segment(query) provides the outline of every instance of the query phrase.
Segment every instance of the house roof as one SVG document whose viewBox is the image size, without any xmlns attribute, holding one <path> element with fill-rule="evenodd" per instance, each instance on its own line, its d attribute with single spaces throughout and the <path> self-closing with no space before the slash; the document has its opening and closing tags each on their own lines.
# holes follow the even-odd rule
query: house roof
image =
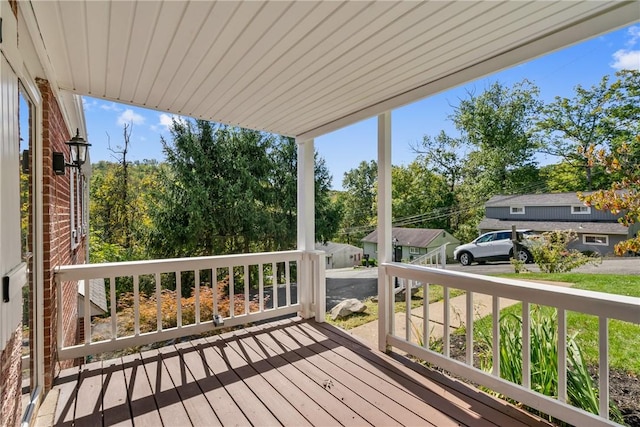
<svg viewBox="0 0 640 427">
<path fill-rule="evenodd" d="M 58 91 L 101 98 L 148 108 L 306 139 L 318 136 L 547 53 L 635 22 L 640 16 L 636 1 L 597 1 L 450 2 L 254 1 L 110 1 L 43 1 L 17 2 L 42 61 L 46 77 Z"/>
<path fill-rule="evenodd" d="M 514 225 L 519 229 L 530 229 L 541 232 L 547 231 L 572 229 L 580 233 L 592 233 L 614 235 L 628 235 L 628 228 L 617 222 L 582 222 L 522 221 L 502 220 L 490 218 L 485 218 L 479 223 L 478 228 L 482 230 L 494 230 L 509 229 Z"/>
<path fill-rule="evenodd" d="M 332 242 L 328 242 L 324 243 L 316 243 L 315 248 L 317 250 L 325 251 L 330 254 L 334 254 L 343 251 L 362 251 L 362 248 L 348 244 Z"/>
<path fill-rule="evenodd" d="M 578 199 L 576 192 L 567 192 L 563 193 L 552 193 L 530 194 L 508 195 L 495 195 L 485 203 L 485 207 L 498 207 L 521 206 L 560 206 L 581 205 L 585 203 Z M 593 193 L 591 192 L 582 192 L 586 195 Z"/>
<path fill-rule="evenodd" d="M 440 229 L 405 228 L 393 227 L 392 230 L 392 238 L 398 239 L 397 246 L 409 246 L 425 248 L 434 240 L 443 233 L 449 234 L 444 230 Z M 363 238 L 361 242 L 378 243 L 377 229 Z M 457 241 L 453 236 L 449 235 L 452 240 Z"/>
</svg>

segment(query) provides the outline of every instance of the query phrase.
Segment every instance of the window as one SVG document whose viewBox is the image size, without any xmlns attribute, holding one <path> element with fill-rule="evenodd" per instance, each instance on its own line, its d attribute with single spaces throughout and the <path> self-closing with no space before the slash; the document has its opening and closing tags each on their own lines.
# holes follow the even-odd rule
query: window
<svg viewBox="0 0 640 427">
<path fill-rule="evenodd" d="M 378 245 L 376 244 L 374 244 L 374 252 L 377 253 L 378 251 Z"/>
<path fill-rule="evenodd" d="M 586 244 L 595 245 L 608 246 L 609 242 L 608 241 L 608 236 L 606 235 L 589 235 L 585 234 L 584 236 L 583 234 L 583 243 Z"/>
<path fill-rule="evenodd" d="M 589 206 L 579 205 L 573 205 L 571 208 L 571 213 L 574 214 L 589 214 L 591 213 L 591 209 Z"/>
<path fill-rule="evenodd" d="M 412 254 L 420 254 L 420 248 L 416 247 L 410 247 L 409 249 L 409 253 Z"/>
<path fill-rule="evenodd" d="M 496 240 L 510 240 L 511 238 L 511 232 L 499 232 L 501 233 L 497 233 L 497 237 Z"/>
<path fill-rule="evenodd" d="M 525 208 L 522 206 L 511 206 L 510 209 L 510 213 L 513 214 L 525 214 Z"/>
<path fill-rule="evenodd" d="M 493 241 L 495 237 L 495 233 L 489 233 L 479 237 L 476 241 L 476 243 L 484 243 L 488 242 Z"/>
</svg>

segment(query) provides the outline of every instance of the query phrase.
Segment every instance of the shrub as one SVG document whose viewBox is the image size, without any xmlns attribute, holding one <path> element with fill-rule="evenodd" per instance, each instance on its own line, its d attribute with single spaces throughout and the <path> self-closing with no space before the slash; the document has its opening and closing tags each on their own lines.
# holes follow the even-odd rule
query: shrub
<svg viewBox="0 0 640 427">
<path fill-rule="evenodd" d="M 571 249 L 567 249 L 568 245 L 577 239 L 577 233 L 572 230 L 554 230 L 556 231 L 545 232 L 538 236 L 533 236 L 528 239 L 528 247 L 533 256 L 535 262 L 543 273 L 561 273 L 568 272 L 576 268 L 589 263 L 598 264 L 602 262 L 599 256 L 587 256 L 577 250 Z"/>
<path fill-rule="evenodd" d="M 147 297 L 140 293 L 139 300 L 140 326 L 141 333 L 155 331 L 157 327 L 157 304 L 155 295 Z M 176 291 L 163 289 L 160 298 L 162 318 L 163 329 L 177 327 L 177 296 Z M 128 334 L 132 333 L 134 329 L 134 307 L 133 294 L 129 293 L 121 298 L 118 305 L 118 315 L 123 333 Z M 213 288 L 209 286 L 200 286 L 200 321 L 212 320 L 213 316 Z M 227 292 L 228 282 L 222 281 L 217 284 L 217 296 L 218 313 L 225 318 L 230 315 L 230 300 Z M 181 297 L 182 321 L 183 325 L 195 323 L 195 309 L 196 303 L 194 291 L 190 297 Z M 245 309 L 245 301 L 244 294 L 234 294 L 233 306 L 235 315 L 243 314 Z M 252 300 L 249 306 L 250 312 L 259 311 L 259 304 L 256 300 Z"/>
<path fill-rule="evenodd" d="M 530 325 L 531 353 L 531 389 L 544 395 L 558 397 L 558 339 L 557 310 L 550 308 L 545 309 L 533 305 Z M 599 409 L 598 392 L 590 375 L 582 356 L 582 352 L 575 339 L 577 333 L 567 338 L 567 385 L 568 403 L 591 413 L 598 414 Z M 507 313 L 500 317 L 500 376 L 513 383 L 522 384 L 523 373 L 522 356 L 522 318 L 514 313 Z M 484 350 L 479 354 L 481 370 L 492 371 L 492 340 L 489 323 L 485 323 L 477 331 Z M 618 423 L 623 422 L 620 412 L 612 401 L 610 407 L 611 418 Z"/>
</svg>

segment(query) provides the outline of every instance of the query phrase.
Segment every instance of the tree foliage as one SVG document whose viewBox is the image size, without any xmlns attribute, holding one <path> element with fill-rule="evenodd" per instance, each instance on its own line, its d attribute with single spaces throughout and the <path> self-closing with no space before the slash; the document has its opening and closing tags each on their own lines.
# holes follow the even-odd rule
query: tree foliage
<svg viewBox="0 0 640 427">
<path fill-rule="evenodd" d="M 373 160 L 369 161 L 363 161 L 355 168 L 344 173 L 343 184 L 344 192 L 341 194 L 340 201 L 343 207 L 342 228 L 346 234 L 348 242 L 358 243 L 361 238 L 375 228 L 375 223 L 377 216 L 376 208 L 377 188 L 377 176 L 378 172 L 377 163 Z"/>
<path fill-rule="evenodd" d="M 587 89 L 579 85 L 575 87 L 574 98 L 556 97 L 554 102 L 543 107 L 541 120 L 537 123 L 543 140 L 542 151 L 562 158 L 577 170 L 583 172 L 586 180 L 586 189 L 591 190 L 594 186 L 594 173 L 603 173 L 602 169 L 594 171 L 589 153 L 602 149 L 609 150 L 614 149 L 623 141 L 630 141 L 640 128 L 640 72 L 631 70 L 623 70 L 615 74 L 618 79 L 612 82 L 609 75 L 603 77 L 599 84 Z M 634 153 L 640 156 L 640 148 Z"/>
<path fill-rule="evenodd" d="M 297 153 L 295 142 L 290 138 L 279 138 L 269 134 L 197 120 L 193 121 L 174 121 L 171 130 L 171 141 L 162 140 L 166 159 L 166 169 L 160 178 L 161 186 L 155 197 L 152 219 L 154 226 L 150 234 L 149 247 L 157 256 L 192 256 L 291 249 L 295 246 L 296 236 L 297 174 Z M 317 237 L 327 241 L 335 232 L 340 212 L 327 195 L 331 185 L 331 178 L 323 161 L 316 157 L 315 172 Z"/>
<path fill-rule="evenodd" d="M 468 98 L 460 101 L 451 118 L 464 139 L 474 149 L 468 155 L 465 167 L 467 177 L 473 177 L 474 183 L 486 197 L 500 193 L 515 193 L 530 181 L 536 170 L 536 162 L 534 158 L 537 148 L 532 137 L 534 120 L 539 110 L 538 87 L 525 80 L 509 88 L 496 81 L 480 95 L 469 94 Z"/>
<path fill-rule="evenodd" d="M 616 245 L 615 249 L 616 255 L 622 255 L 627 252 L 634 253 L 640 253 L 640 197 L 640 159 L 637 155 L 637 150 L 640 143 L 640 134 L 635 136 L 634 143 L 623 143 L 611 153 L 603 149 L 597 151 L 589 150 L 587 154 L 590 163 L 596 163 L 604 166 L 607 173 L 621 175 L 620 179 L 612 184 L 610 188 L 597 191 L 590 194 L 578 193 L 578 197 L 589 206 L 593 206 L 597 209 L 610 211 L 614 214 L 623 213 L 619 221 L 627 227 L 634 227 L 633 237 Z"/>
</svg>

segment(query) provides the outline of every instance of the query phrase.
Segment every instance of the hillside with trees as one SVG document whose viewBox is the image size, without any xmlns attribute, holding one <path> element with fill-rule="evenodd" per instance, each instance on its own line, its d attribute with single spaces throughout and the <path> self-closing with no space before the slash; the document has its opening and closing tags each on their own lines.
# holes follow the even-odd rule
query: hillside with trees
<svg viewBox="0 0 640 427">
<path fill-rule="evenodd" d="M 630 210 L 629 223 L 637 222 L 640 158 L 640 72 L 626 70 L 605 77 L 592 88 L 575 87 L 573 97 L 541 102 L 536 84 L 526 80 L 509 87 L 497 81 L 480 94 L 469 93 L 453 108 L 449 118 L 459 134 L 451 136 L 444 131 L 425 136 L 412 147 L 417 157 L 409 165 L 394 165 L 392 171 L 393 218 L 396 226 L 446 229 L 464 242 L 475 237 L 485 201 L 494 195 L 602 190 L 597 197 L 584 199 L 600 209 Z M 294 139 L 197 120 L 180 120 L 172 123 L 170 138 L 162 141 L 165 161 L 132 162 L 126 158 L 131 130 L 124 126 L 123 143 L 112 150 L 114 161 L 94 163 L 90 190 L 91 262 L 283 250 L 296 247 L 297 153 Z M 375 228 L 377 207 L 377 161 L 366 160 L 337 179 L 342 179 L 342 191 L 331 190 L 332 177 L 324 160 L 315 153 L 316 236 L 319 241 L 334 240 L 359 245 L 361 238 Z M 537 159 L 546 153 L 560 160 L 555 164 L 540 166 Z M 616 199 L 614 190 L 627 190 L 630 199 Z"/>
</svg>

